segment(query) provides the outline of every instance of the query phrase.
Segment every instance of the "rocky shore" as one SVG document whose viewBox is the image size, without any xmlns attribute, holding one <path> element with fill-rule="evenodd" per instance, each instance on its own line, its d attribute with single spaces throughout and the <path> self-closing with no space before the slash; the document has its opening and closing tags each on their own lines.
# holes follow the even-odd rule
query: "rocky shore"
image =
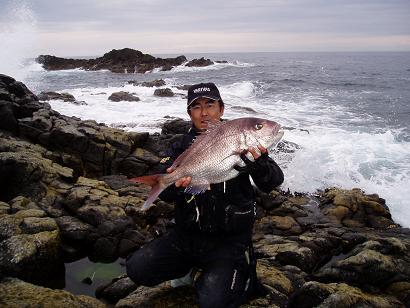
<svg viewBox="0 0 410 308">
<path fill-rule="evenodd" d="M 63 70 L 80 68 L 81 69 L 94 71 L 101 70 L 108 70 L 115 73 L 143 73 L 158 68 L 164 71 L 168 71 L 175 67 L 184 64 L 189 67 L 202 67 L 214 64 L 214 62 L 209 59 L 199 58 L 201 59 L 194 59 L 188 62 L 187 58 L 183 55 L 173 58 L 163 58 L 155 57 L 149 54 L 145 54 L 140 51 L 128 48 L 118 50 L 114 49 L 100 57 L 93 59 L 70 59 L 58 57 L 50 55 L 41 55 L 36 58 L 36 61 L 42 65 L 45 70 Z M 219 63 L 226 63 L 226 61 L 216 61 Z"/>
<path fill-rule="evenodd" d="M 171 224 L 173 206 L 160 200 L 146 214 L 139 210 L 148 193 L 148 187 L 128 182 L 127 177 L 157 172 L 166 148 L 180 136 L 188 124 L 181 120 L 171 120 L 165 124 L 161 134 L 129 133 L 91 121 L 61 115 L 42 102 L 23 84 L 6 75 L 0 75 L 0 307 L 195 307 L 194 293 L 192 287 L 171 288 L 168 282 L 152 288 L 134 285 L 127 276 L 114 277 L 111 283 L 99 287 L 95 298 L 82 295 L 75 295 L 63 290 L 65 284 L 64 263 L 88 256 L 93 261 L 110 262 L 123 257 L 165 231 Z M 410 230 L 397 225 L 392 219 L 384 200 L 373 192 L 364 192 L 360 189 L 345 190 L 337 188 L 329 188 L 314 195 L 292 194 L 279 190 L 266 194 L 258 192 L 258 208 L 253 241 L 258 261 L 258 275 L 268 291 L 268 295 L 254 300 L 242 307 L 410 307 Z"/>
</svg>

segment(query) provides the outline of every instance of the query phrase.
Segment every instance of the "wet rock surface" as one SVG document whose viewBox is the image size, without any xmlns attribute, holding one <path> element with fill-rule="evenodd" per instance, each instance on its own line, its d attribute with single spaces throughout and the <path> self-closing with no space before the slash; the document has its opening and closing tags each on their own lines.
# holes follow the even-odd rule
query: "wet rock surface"
<svg viewBox="0 0 410 308">
<path fill-rule="evenodd" d="M 161 171 L 161 161 L 166 155 L 166 150 L 189 126 L 189 122 L 179 119 L 170 119 L 164 126 L 161 134 L 129 133 L 89 121 L 61 115 L 42 102 L 22 84 L 7 76 L 0 74 L 0 307 L 48 306 L 77 307 L 104 307 L 105 304 L 95 299 L 45 287 L 60 288 L 64 287 L 64 263 L 86 256 L 95 261 L 110 262 L 127 255 L 162 233 L 171 225 L 173 206 L 160 200 L 146 212 L 141 212 L 140 208 L 148 194 L 150 188 L 129 182 L 126 178 Z M 258 262 L 257 269 L 258 275 L 268 292 L 266 296 L 253 300 L 242 307 L 408 307 L 410 303 L 410 230 L 399 226 L 392 219 L 387 205 L 380 196 L 357 189 L 348 190 L 329 188 L 314 195 L 292 194 L 278 190 L 268 194 L 257 192 L 257 216 L 253 241 Z M 196 307 L 193 287 L 170 288 L 168 282 L 152 288 L 134 285 L 127 276 L 120 276 L 97 290 L 97 297 L 117 307 Z"/>
</svg>

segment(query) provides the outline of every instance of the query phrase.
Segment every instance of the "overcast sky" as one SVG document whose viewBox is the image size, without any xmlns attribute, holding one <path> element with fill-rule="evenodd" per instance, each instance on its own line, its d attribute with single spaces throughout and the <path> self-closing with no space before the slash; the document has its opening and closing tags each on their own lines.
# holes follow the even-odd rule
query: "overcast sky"
<svg viewBox="0 0 410 308">
<path fill-rule="evenodd" d="M 53 54 L 59 56 L 88 56 L 100 55 L 114 48 L 130 47 L 151 54 L 171 53 L 182 54 L 200 52 L 293 51 L 410 51 L 410 0 L 236 0 L 173 1 L 157 0 L 24 0 L 18 1 L 0 0 L 0 30 L 15 44 L 19 39 L 30 41 L 30 51 L 33 55 L 44 54 Z"/>
</svg>

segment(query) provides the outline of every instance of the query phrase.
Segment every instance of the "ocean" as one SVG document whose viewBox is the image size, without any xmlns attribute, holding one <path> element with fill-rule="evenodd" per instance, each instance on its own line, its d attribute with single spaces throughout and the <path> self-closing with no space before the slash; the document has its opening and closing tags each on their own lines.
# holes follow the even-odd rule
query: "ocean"
<svg viewBox="0 0 410 308">
<path fill-rule="evenodd" d="M 189 60 L 200 57 L 229 61 L 202 68 L 190 68 L 181 66 L 167 72 L 155 71 L 143 74 L 117 74 L 106 71 L 96 71 L 68 70 L 47 72 L 32 60 L 28 61 L 11 75 L 22 81 L 36 94 L 42 91 L 68 92 L 87 105 L 76 105 L 60 101 L 50 101 L 52 108 L 65 115 L 94 120 L 129 131 L 159 133 L 161 124 L 168 120 L 167 116 L 189 119 L 186 113 L 186 91 L 176 88 L 183 85 L 204 82 L 215 82 L 218 86 L 225 104 L 225 119 L 252 116 L 275 120 L 285 127 L 284 139 L 288 146 L 289 152 L 273 151 L 272 156 L 284 170 L 285 180 L 281 188 L 292 191 L 314 193 L 318 190 L 334 186 L 347 189 L 360 188 L 369 194 L 376 193 L 385 199 L 395 221 L 406 227 L 410 227 L 410 53 L 387 52 L 383 53 L 234 53 L 212 54 L 184 54 Z M 149 81 L 164 78 L 167 86 L 177 95 L 167 98 L 153 96 L 154 88 L 135 86 L 126 82 L 131 81 Z M 134 93 L 142 100 L 138 102 L 110 102 L 107 97 L 115 91 L 125 91 Z M 177 55 L 154 55 L 164 57 Z"/>
</svg>

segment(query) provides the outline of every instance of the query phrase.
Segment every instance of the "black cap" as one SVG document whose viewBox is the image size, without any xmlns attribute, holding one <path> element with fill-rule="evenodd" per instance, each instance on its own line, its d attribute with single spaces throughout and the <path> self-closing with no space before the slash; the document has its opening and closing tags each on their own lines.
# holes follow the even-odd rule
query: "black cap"
<svg viewBox="0 0 410 308">
<path fill-rule="evenodd" d="M 188 90 L 188 97 L 187 104 L 188 108 L 196 99 L 203 97 L 215 100 L 223 101 L 222 100 L 218 89 L 214 83 L 199 83 L 201 84 L 196 84 L 191 86 Z"/>
</svg>

